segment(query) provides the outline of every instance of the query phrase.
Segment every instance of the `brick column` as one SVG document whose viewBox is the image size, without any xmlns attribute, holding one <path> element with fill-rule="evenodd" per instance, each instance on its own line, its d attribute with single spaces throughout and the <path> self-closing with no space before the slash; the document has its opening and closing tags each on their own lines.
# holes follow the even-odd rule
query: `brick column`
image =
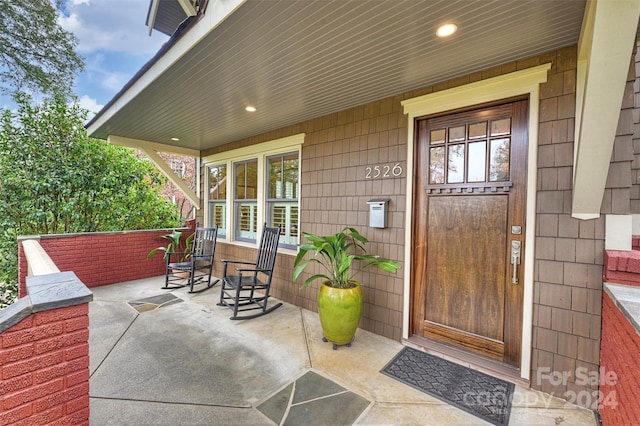
<svg viewBox="0 0 640 426">
<path fill-rule="evenodd" d="M 71 272 L 65 272 L 26 278 L 28 296 L 19 300 L 4 310 L 0 315 L 0 425 L 70 424 L 89 425 L 89 329 L 88 302 L 93 298 L 91 293 Z"/>
<path fill-rule="evenodd" d="M 627 425 L 638 424 L 640 417 L 640 404 L 638 404 L 638 395 L 640 395 L 640 383 L 638 379 L 640 375 L 640 335 L 627 318 L 616 305 L 607 292 L 603 292 L 603 310 L 600 383 L 599 394 L 599 411 L 603 425 Z"/>
</svg>

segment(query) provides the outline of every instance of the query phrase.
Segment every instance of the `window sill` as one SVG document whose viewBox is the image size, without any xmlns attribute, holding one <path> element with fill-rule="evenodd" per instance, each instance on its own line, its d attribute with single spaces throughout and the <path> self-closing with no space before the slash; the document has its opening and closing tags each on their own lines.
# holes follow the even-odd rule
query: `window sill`
<svg viewBox="0 0 640 426">
<path fill-rule="evenodd" d="M 240 241 L 219 240 L 218 242 L 230 245 L 253 249 L 257 250 L 258 246 L 257 243 L 252 243 Z M 293 256 L 297 256 L 298 251 L 296 249 L 284 248 L 278 247 L 278 253 L 284 255 Z"/>
</svg>

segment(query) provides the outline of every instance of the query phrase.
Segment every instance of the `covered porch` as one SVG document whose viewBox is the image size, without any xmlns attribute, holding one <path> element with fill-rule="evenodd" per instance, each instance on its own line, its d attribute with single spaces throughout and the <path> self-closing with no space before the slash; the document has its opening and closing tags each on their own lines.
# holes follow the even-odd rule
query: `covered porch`
<svg viewBox="0 0 640 426">
<path fill-rule="evenodd" d="M 322 333 L 317 313 L 286 303 L 283 307 L 264 317 L 246 321 L 229 321 L 229 310 L 215 305 L 219 296 L 219 285 L 204 293 L 189 294 L 185 288 L 169 292 L 160 289 L 164 277 L 154 277 L 93 288 L 93 301 L 89 304 L 90 327 L 90 424 L 297 424 L 314 425 L 337 424 L 486 424 L 483 420 L 384 375 L 379 371 L 404 347 L 398 342 L 360 329 L 352 346 L 332 350 L 331 344 L 322 342 Z M 543 393 L 515 386 L 509 424 L 597 424 L 594 413 Z M 291 404 L 281 396 L 294 383 L 300 399 Z M 150 301 L 146 308 L 131 302 Z"/>
</svg>

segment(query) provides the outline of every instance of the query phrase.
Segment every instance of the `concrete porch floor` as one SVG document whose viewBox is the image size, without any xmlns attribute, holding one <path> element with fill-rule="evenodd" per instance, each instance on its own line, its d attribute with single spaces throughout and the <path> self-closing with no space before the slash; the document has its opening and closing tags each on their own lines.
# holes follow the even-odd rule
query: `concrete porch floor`
<svg viewBox="0 0 640 426">
<path fill-rule="evenodd" d="M 147 279 L 94 288 L 94 300 L 90 304 L 90 424 L 95 425 L 271 425 L 279 423 L 277 406 L 287 403 L 290 389 L 297 389 L 306 400 L 287 405 L 287 424 L 322 425 L 354 424 L 373 425 L 454 425 L 488 424 L 480 419 L 384 375 L 380 371 L 403 347 L 400 343 L 359 329 L 352 346 L 333 350 L 331 344 L 322 342 L 322 334 L 317 314 L 286 303 L 270 314 L 252 320 L 230 321 L 230 309 L 217 306 L 219 285 L 200 294 L 188 294 L 186 289 L 161 290 L 163 276 Z M 510 425 L 597 425 L 594 413 L 545 394 L 516 386 L 510 418 Z M 129 302 L 166 294 L 156 302 L 168 301 L 155 310 L 152 305 L 139 305 L 137 311 Z"/>
</svg>

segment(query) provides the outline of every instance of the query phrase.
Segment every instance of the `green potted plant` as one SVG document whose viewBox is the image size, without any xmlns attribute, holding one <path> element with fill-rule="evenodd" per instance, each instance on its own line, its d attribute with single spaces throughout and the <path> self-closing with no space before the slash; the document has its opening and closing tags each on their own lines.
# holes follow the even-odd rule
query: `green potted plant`
<svg viewBox="0 0 640 426">
<path fill-rule="evenodd" d="M 169 241 L 167 245 L 154 248 L 148 253 L 147 258 L 149 259 L 155 255 L 159 251 L 164 252 L 163 260 L 165 260 L 169 257 L 169 253 L 178 253 L 183 255 L 179 261 L 181 262 L 189 260 L 190 256 L 192 241 L 194 234 L 189 235 L 185 240 L 184 245 L 182 242 L 182 232 L 174 229 L 171 234 L 161 236 L 161 238 Z M 180 251 L 183 245 L 185 250 Z"/>
<path fill-rule="evenodd" d="M 294 263 L 293 281 L 297 280 L 309 264 L 317 264 L 321 266 L 321 272 L 312 275 L 303 282 L 303 288 L 316 280 L 322 280 L 318 295 L 318 312 L 324 335 L 322 340 L 332 342 L 335 350 L 339 344 L 350 346 L 353 339 L 361 317 L 363 302 L 361 283 L 355 280 L 356 276 L 366 268 L 373 266 L 394 274 L 402 265 L 398 262 L 365 252 L 365 244 L 369 241 L 355 229 L 351 227 L 346 227 L 336 234 L 325 236 L 319 236 L 305 232 L 301 233 L 310 242 L 299 245 L 299 251 Z M 314 257 L 306 258 L 307 253 L 313 253 Z"/>
</svg>

